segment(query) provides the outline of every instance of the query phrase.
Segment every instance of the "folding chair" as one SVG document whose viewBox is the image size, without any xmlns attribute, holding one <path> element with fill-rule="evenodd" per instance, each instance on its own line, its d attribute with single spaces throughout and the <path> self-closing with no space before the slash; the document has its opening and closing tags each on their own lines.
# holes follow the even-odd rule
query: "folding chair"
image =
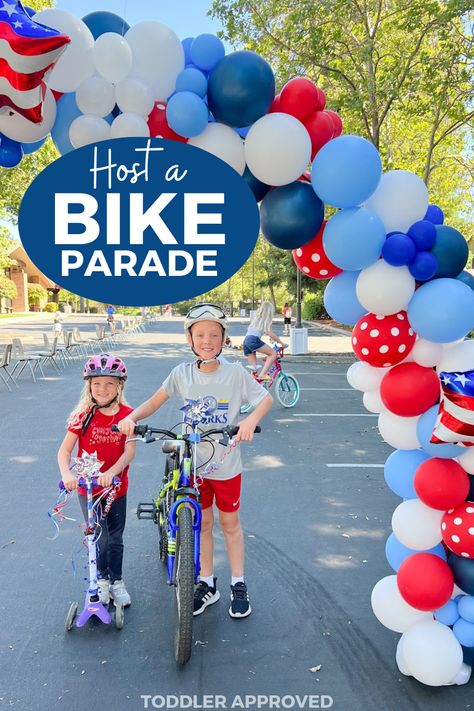
<svg viewBox="0 0 474 711">
<path fill-rule="evenodd" d="M 10 343 L 5 345 L 3 354 L 0 358 L 0 376 L 8 389 L 11 393 L 11 388 L 9 384 L 10 379 L 18 388 L 18 385 L 10 372 L 9 373 L 8 367 L 11 361 L 12 348 L 12 344 Z"/>
<path fill-rule="evenodd" d="M 38 367 L 43 377 L 45 377 L 41 364 L 42 360 L 42 356 L 35 353 L 25 353 L 22 342 L 20 338 L 12 338 L 12 355 L 16 362 L 11 372 L 13 377 L 19 367 L 17 378 L 20 376 L 24 369 L 28 366 L 32 375 L 34 381 L 36 382 L 35 371 Z"/>
<path fill-rule="evenodd" d="M 58 372 L 60 372 L 59 366 L 55 359 L 58 354 L 59 356 L 58 349 L 58 336 L 54 336 L 52 344 L 48 351 L 38 351 L 37 354 L 43 357 L 42 364 L 45 364 L 49 362 L 55 367 Z"/>
</svg>

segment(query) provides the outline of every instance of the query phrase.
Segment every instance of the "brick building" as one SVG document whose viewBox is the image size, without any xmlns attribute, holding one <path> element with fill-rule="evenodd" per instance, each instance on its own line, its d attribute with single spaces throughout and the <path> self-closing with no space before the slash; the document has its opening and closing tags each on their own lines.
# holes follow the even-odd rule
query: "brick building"
<svg viewBox="0 0 474 711">
<path fill-rule="evenodd" d="M 7 277 L 11 279 L 15 284 L 17 289 L 17 296 L 14 300 L 4 299 L 0 299 L 0 312 L 7 312 L 20 313 L 29 311 L 28 292 L 28 284 L 37 284 L 48 290 L 48 301 L 56 301 L 59 288 L 37 268 L 28 256 L 24 248 L 20 245 L 8 255 L 16 262 L 12 266 L 4 270 Z"/>
</svg>

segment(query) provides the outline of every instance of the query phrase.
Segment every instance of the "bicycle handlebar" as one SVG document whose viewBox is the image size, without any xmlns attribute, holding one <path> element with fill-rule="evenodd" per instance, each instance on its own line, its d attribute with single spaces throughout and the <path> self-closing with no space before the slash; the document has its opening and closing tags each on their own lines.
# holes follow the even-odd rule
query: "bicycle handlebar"
<svg viewBox="0 0 474 711">
<path fill-rule="evenodd" d="M 95 476 L 96 477 L 92 477 L 92 488 L 97 488 L 100 486 L 98 482 L 99 477 Z M 84 487 L 86 484 L 86 480 L 81 475 L 78 479 L 79 486 Z M 118 484 L 120 481 L 120 477 L 114 476 L 112 480 L 112 484 Z M 58 483 L 58 489 L 65 489 L 65 485 L 62 479 Z"/>
<path fill-rule="evenodd" d="M 169 439 L 187 441 L 193 441 L 194 433 L 186 434 L 178 434 L 168 430 L 154 428 L 148 425 L 136 425 L 134 429 L 134 434 L 142 437 L 147 435 L 160 434 Z M 208 437 L 213 434 L 221 434 L 226 435 L 230 438 L 234 437 L 239 432 L 239 425 L 233 426 L 230 425 L 223 428 L 214 429 L 199 433 L 200 437 L 203 438 Z M 261 431 L 261 427 L 256 425 L 254 432 L 259 434 Z M 119 430 L 117 425 L 112 425 L 112 431 L 118 432 Z"/>
</svg>

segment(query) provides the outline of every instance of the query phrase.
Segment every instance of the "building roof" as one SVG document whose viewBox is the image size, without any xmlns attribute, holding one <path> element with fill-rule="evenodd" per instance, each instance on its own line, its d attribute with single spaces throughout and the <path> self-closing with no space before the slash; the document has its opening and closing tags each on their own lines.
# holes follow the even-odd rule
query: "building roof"
<svg viewBox="0 0 474 711">
<path fill-rule="evenodd" d="M 13 259 L 21 263 L 27 273 L 28 281 L 33 277 L 38 279 L 38 283 L 45 288 L 55 288 L 56 284 L 41 272 L 31 260 L 22 245 L 20 244 L 17 248 L 12 251 L 9 256 Z"/>
</svg>

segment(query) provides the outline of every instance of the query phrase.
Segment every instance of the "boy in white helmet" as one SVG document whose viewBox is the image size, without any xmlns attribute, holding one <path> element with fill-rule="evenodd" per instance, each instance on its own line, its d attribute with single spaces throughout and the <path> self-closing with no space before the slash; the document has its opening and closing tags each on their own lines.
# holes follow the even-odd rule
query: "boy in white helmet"
<svg viewBox="0 0 474 711">
<path fill-rule="evenodd" d="M 222 362 L 218 360 L 226 337 L 227 319 L 222 309 L 215 304 L 205 303 L 194 306 L 187 314 L 184 325 L 188 342 L 196 356 L 196 360 L 176 366 L 153 396 L 137 408 L 126 418 L 119 423 L 120 432 L 132 437 L 135 425 L 138 421 L 149 417 L 171 397 L 176 396 L 181 400 L 211 397 L 216 404 L 215 410 L 208 415 L 202 423 L 202 430 L 235 424 L 239 415 L 241 405 L 245 402 L 251 403 L 254 409 L 246 418 L 238 423 L 240 428 L 235 440 L 239 442 L 252 440 L 255 428 L 272 407 L 272 396 L 238 363 Z M 244 541 L 239 516 L 242 464 L 238 445 L 226 455 L 218 468 L 205 476 L 200 487 L 202 515 L 201 548 L 200 554 L 201 564 L 200 581 L 195 590 L 194 603 L 194 614 L 198 615 L 220 598 L 213 567 L 213 503 L 217 507 L 219 524 L 224 535 L 231 572 L 231 603 L 229 614 L 235 618 L 246 617 L 252 612 L 244 576 Z M 214 440 L 215 452 L 213 457 L 209 444 L 200 444 L 198 448 L 198 466 L 204 464 L 211 457 L 219 462 L 226 448 Z"/>
</svg>

